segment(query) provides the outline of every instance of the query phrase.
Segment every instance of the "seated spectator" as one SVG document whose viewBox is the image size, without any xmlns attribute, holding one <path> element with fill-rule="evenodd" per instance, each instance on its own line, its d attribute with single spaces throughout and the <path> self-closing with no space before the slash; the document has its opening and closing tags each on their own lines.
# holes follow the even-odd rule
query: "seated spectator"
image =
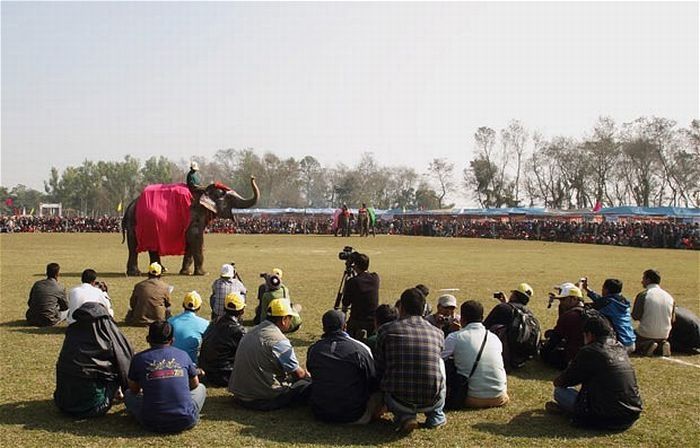
<svg viewBox="0 0 700 448">
<path fill-rule="evenodd" d="M 554 402 L 548 402 L 545 407 L 550 412 L 557 413 L 561 412 L 573 416 L 573 423 L 580 426 L 614 430 L 623 430 L 628 428 L 638 419 L 642 409 L 642 403 L 634 370 L 630 362 L 625 349 L 612 335 L 612 328 L 606 319 L 601 317 L 587 319 L 583 328 L 585 345 L 579 351 L 566 370 L 554 380 Z M 580 391 L 573 387 L 581 384 Z"/>
<path fill-rule="evenodd" d="M 280 299 L 285 299 L 290 300 L 291 305 L 296 314 L 292 318 L 292 322 L 291 327 L 286 331 L 291 333 L 297 331 L 301 324 L 302 320 L 299 314 L 301 310 L 301 305 L 292 303 L 288 287 L 282 283 L 282 271 L 278 269 L 274 269 L 272 275 L 265 275 L 265 288 L 260 301 L 260 311 L 261 321 L 268 317 L 267 312 L 270 308 L 270 304 L 273 300 Z"/>
<path fill-rule="evenodd" d="M 417 289 L 422 293 L 425 299 L 425 308 L 423 313 L 423 317 L 427 317 L 432 314 L 432 308 L 428 299 L 430 292 L 429 288 L 425 285 L 423 284 L 419 284 L 414 287 Z M 397 303 L 398 305 L 398 300 Z"/>
<path fill-rule="evenodd" d="M 231 264 L 224 264 L 221 268 L 221 272 L 220 277 L 213 282 L 212 287 L 212 294 L 210 297 L 210 305 L 212 312 L 211 319 L 214 323 L 220 316 L 224 315 L 224 303 L 227 296 L 231 293 L 236 293 L 245 303 L 247 290 L 236 274 L 235 267 Z"/>
<path fill-rule="evenodd" d="M 255 327 L 241 339 L 236 355 L 228 389 L 234 396 L 235 402 L 246 408 L 264 411 L 268 411 L 307 402 L 311 381 L 309 373 L 299 365 L 293 347 L 284 334 L 291 329 L 293 318 L 296 314 L 288 299 L 275 299 L 270 303 L 265 320 Z"/>
<path fill-rule="evenodd" d="M 643 272 L 642 285 L 646 288 L 636 296 L 631 316 L 635 320 L 639 321 L 639 325 L 636 331 L 637 341 L 637 354 L 649 356 L 657 355 L 670 356 L 671 352 L 670 344 L 667 340 L 671 330 L 674 319 L 675 302 L 672 296 L 660 287 L 661 277 L 658 271 L 650 269 Z"/>
<path fill-rule="evenodd" d="M 477 301 L 466 301 L 460 307 L 462 329 L 447 336 L 442 356 L 446 363 L 453 363 L 456 371 L 456 376 L 447 375 L 447 392 L 449 397 L 452 391 L 456 392 L 455 402 L 470 408 L 502 407 L 509 402 L 506 374 L 501 354 L 503 345 L 496 335 L 487 330 L 483 325 L 483 306 Z M 460 381 L 461 378 L 468 381 L 468 387 L 466 391 L 450 380 Z"/>
<path fill-rule="evenodd" d="M 224 387 L 228 385 L 234 362 L 237 349 L 241 339 L 245 335 L 246 331 L 241 322 L 246 306 L 245 302 L 237 293 L 233 292 L 227 295 L 224 304 L 224 313 L 217 321 L 212 321 L 203 336 L 199 358 L 199 365 L 206 373 L 203 380 L 209 385 Z"/>
<path fill-rule="evenodd" d="M 583 345 L 583 335 L 584 311 L 583 296 L 581 290 L 572 283 L 565 283 L 559 286 L 556 293 L 550 293 L 550 300 L 559 299 L 559 305 L 558 309 L 559 315 L 555 328 L 545 331 L 545 339 L 540 350 L 540 357 L 545 363 L 563 371 Z"/>
<path fill-rule="evenodd" d="M 397 307 L 386 304 L 380 304 L 375 311 L 375 333 L 367 338 L 366 344 L 371 350 L 373 354 L 375 353 L 377 337 L 376 331 L 384 324 L 397 320 L 399 316 Z"/>
<path fill-rule="evenodd" d="M 672 352 L 680 352 L 696 354 L 700 351 L 700 318 L 688 309 L 681 307 L 675 307 L 675 319 L 668 340 L 671 345 Z"/>
<path fill-rule="evenodd" d="M 200 309 L 202 304 L 201 296 L 195 291 L 190 291 L 185 296 L 183 302 L 183 312 L 168 319 L 168 321 L 172 326 L 174 339 L 173 346 L 185 351 L 189 355 L 192 362 L 196 362 L 203 335 L 209 325 L 209 321 L 198 316 L 197 313 Z"/>
<path fill-rule="evenodd" d="M 104 306 L 95 302 L 86 302 L 74 312 L 75 322 L 68 327 L 56 366 L 56 388 L 54 394 L 54 400 L 58 408 L 63 412 L 77 418 L 84 418 L 100 416 L 106 414 L 116 398 L 120 397 L 127 386 L 127 375 L 133 352 L 130 345 L 113 320 Z"/>
<path fill-rule="evenodd" d="M 73 312 L 82 306 L 85 302 L 96 302 L 101 304 L 107 309 L 110 316 L 114 316 L 111 300 L 107 293 L 107 285 L 103 282 L 97 282 L 97 273 L 92 269 L 85 269 L 81 275 L 81 280 L 82 284 L 70 290 L 69 294 L 67 322 L 69 326 L 76 321 L 72 316 Z"/>
<path fill-rule="evenodd" d="M 521 367 L 536 354 L 539 342 L 540 325 L 538 321 L 527 306 L 533 294 L 533 290 L 528 283 L 522 283 L 512 290 L 507 300 L 503 292 L 498 292 L 493 295 L 502 303 L 495 306 L 484 321 L 484 326 L 491 331 L 499 336 L 503 344 L 503 349 L 504 364 L 507 372 Z"/>
<path fill-rule="evenodd" d="M 450 294 L 446 294 L 438 297 L 437 312 L 429 315 L 426 319 L 429 323 L 442 330 L 445 336 L 460 329 L 460 315 L 454 313 L 456 312 L 457 302 L 456 298 Z"/>
<path fill-rule="evenodd" d="M 125 318 L 126 323 L 132 325 L 141 325 L 146 326 L 155 321 L 167 320 L 171 316 L 170 309 L 171 304 L 170 297 L 171 287 L 161 280 L 162 267 L 159 263 L 155 262 L 149 266 L 148 279 L 141 281 L 135 285 L 130 299 L 130 307 Z"/>
<path fill-rule="evenodd" d="M 263 302 L 265 293 L 271 291 L 280 291 L 276 294 L 282 297 L 275 297 L 278 298 L 290 298 L 288 289 L 282 284 L 283 272 L 280 268 L 273 268 L 270 274 L 265 273 L 260 275 L 263 279 L 263 283 L 259 284 L 257 295 L 258 304 L 255 310 L 255 316 L 253 322 L 256 325 L 261 322 L 261 310 L 266 310 L 269 305 L 269 301 L 264 304 Z M 277 279 L 272 279 L 273 275 L 277 277 Z"/>
<path fill-rule="evenodd" d="M 206 387 L 199 383 L 198 370 L 188 355 L 183 351 L 172 346 L 173 338 L 173 328 L 167 321 L 157 321 L 150 324 L 147 338 L 150 348 L 135 355 L 131 363 L 128 376 L 129 380 L 129 388 L 124 397 L 127 411 L 135 417 L 138 422 L 148 429 L 156 432 L 173 433 L 180 432 L 195 426 L 206 398 Z"/>
<path fill-rule="evenodd" d="M 61 286 L 58 280 L 59 278 L 60 266 L 56 263 L 49 263 L 46 267 L 46 274 L 47 278 L 36 282 L 32 287 L 29 295 L 28 308 L 26 315 L 27 322 L 31 325 L 40 327 L 53 326 L 66 319 L 68 314 L 68 304 L 66 297 L 65 288 Z"/>
<path fill-rule="evenodd" d="M 378 390 L 374 362 L 370 349 L 364 344 L 350 337 L 346 332 L 345 314 L 338 310 L 329 310 L 322 317 L 323 337 L 309 348 L 307 358 L 307 367 L 313 378 L 310 401 L 313 414 L 317 419 L 328 422 L 366 424 L 383 408 L 383 397 Z"/>
<path fill-rule="evenodd" d="M 425 306 L 425 296 L 417 289 L 411 287 L 402 293 L 399 304 L 400 320 L 383 325 L 379 328 L 375 361 L 381 388 L 385 395 L 385 405 L 394 415 L 394 422 L 397 426 L 396 430 L 405 433 L 411 433 L 418 425 L 416 418 L 416 413 L 424 413 L 426 417 L 425 426 L 432 429 L 446 424 L 444 409 L 446 389 L 444 364 L 441 355 L 444 345 L 444 337 L 442 332 L 427 322 L 422 316 Z"/>
<path fill-rule="evenodd" d="M 587 296 L 593 300 L 593 307 L 597 310 L 610 321 L 617 339 L 626 349 L 628 353 L 634 352 L 636 338 L 632 324 L 631 311 L 631 306 L 629 302 L 622 294 L 623 282 L 617 279 L 606 279 L 602 286 L 602 294 L 598 295 L 593 291 L 588 289 L 588 281 L 584 278 L 582 284 L 583 289 L 587 292 Z"/>
</svg>

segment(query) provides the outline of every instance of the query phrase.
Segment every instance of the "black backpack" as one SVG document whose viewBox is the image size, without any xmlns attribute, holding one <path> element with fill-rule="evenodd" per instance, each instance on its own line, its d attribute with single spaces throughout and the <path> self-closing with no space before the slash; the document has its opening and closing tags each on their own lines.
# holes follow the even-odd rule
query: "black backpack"
<svg viewBox="0 0 700 448">
<path fill-rule="evenodd" d="M 532 312 L 522 304 L 516 303 L 509 303 L 513 311 L 513 318 L 508 326 L 507 337 L 510 353 L 518 358 L 530 359 L 537 354 L 540 340 L 540 324 Z"/>
</svg>

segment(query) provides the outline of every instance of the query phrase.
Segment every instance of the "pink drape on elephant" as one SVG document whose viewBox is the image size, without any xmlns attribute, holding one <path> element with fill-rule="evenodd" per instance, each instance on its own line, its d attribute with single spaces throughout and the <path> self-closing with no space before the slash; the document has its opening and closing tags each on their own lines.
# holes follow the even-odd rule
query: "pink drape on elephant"
<svg viewBox="0 0 700 448">
<path fill-rule="evenodd" d="M 138 243 L 137 252 L 156 251 L 162 256 L 167 255 L 185 255 L 185 234 L 190 222 L 190 207 L 192 200 L 192 194 L 185 183 L 179 184 L 158 184 L 146 186 L 136 205 L 136 235 Z"/>
</svg>

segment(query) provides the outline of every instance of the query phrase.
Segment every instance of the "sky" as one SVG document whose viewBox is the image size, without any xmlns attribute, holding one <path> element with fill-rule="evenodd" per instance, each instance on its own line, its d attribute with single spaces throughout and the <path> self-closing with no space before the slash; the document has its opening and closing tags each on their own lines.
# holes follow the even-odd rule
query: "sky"
<svg viewBox="0 0 700 448">
<path fill-rule="evenodd" d="M 363 152 L 371 152 L 381 165 L 410 166 L 423 173 L 433 158 L 450 158 L 459 174 L 473 156 L 473 134 L 480 125 L 501 129 L 512 119 L 521 120 L 527 128 L 544 134 L 583 137 L 603 114 L 621 123 L 646 115 L 664 116 L 686 126 L 698 115 L 698 3 L 639 2 L 439 3 L 17 3 L 0 2 L 1 30 L 1 184 L 9 187 L 20 183 L 40 190 L 53 165 L 60 169 L 90 160 L 121 160 L 127 153 L 143 160 L 156 154 L 187 161 L 192 155 L 212 157 L 217 150 L 251 148 L 297 159 L 311 154 L 325 165 L 356 164 Z"/>
</svg>

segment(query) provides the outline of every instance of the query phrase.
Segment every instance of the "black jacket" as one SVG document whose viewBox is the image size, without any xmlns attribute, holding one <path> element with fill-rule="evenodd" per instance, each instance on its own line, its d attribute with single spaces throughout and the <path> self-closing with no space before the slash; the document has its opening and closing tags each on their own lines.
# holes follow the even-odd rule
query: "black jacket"
<svg viewBox="0 0 700 448">
<path fill-rule="evenodd" d="M 562 387 L 570 387 L 582 384 L 575 406 L 574 422 L 585 426 L 612 429 L 623 429 L 628 427 L 638 419 L 642 409 L 642 402 L 636 380 L 636 376 L 625 349 L 619 342 L 612 338 L 606 338 L 601 341 L 596 341 L 582 347 L 568 367 L 555 381 L 555 385 Z"/>
<path fill-rule="evenodd" d="M 129 365 L 134 352 L 128 341 L 121 332 L 105 307 L 97 302 L 87 302 L 72 314 L 77 321 L 68 326 L 63 344 L 56 367 L 58 373 L 78 378 L 118 381 L 122 388 L 126 390 Z"/>
<path fill-rule="evenodd" d="M 380 281 L 379 277 L 377 273 L 370 273 L 365 271 L 352 278 L 347 280 L 344 290 L 342 304 L 344 308 L 351 307 L 349 320 L 369 322 L 373 322 L 376 308 L 378 307 L 379 297 L 378 293 L 379 289 Z"/>
<path fill-rule="evenodd" d="M 672 351 L 691 352 L 700 348 L 700 318 L 688 309 L 681 307 L 675 307 L 675 317 L 669 337 L 669 341 L 671 345 Z"/>
<path fill-rule="evenodd" d="M 351 338 L 345 333 L 341 331 L 326 334 L 309 348 L 307 358 L 307 366 L 312 375 L 313 381 L 310 400 L 313 413 L 319 420 L 344 423 L 356 421 L 364 414 L 370 394 L 376 390 L 378 386 L 376 376 L 374 361 L 369 348 Z"/>
<path fill-rule="evenodd" d="M 198 361 L 198 365 L 206 372 L 207 380 L 213 384 L 222 386 L 226 386 L 232 370 L 237 349 L 240 341 L 246 332 L 244 327 L 240 323 L 232 314 L 225 312 L 216 322 L 212 322 L 204 333 Z"/>
</svg>

